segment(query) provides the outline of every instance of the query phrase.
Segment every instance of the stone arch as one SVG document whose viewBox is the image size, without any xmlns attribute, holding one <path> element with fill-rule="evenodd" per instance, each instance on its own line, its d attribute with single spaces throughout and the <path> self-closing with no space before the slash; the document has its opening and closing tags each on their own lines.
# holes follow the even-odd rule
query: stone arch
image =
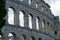
<svg viewBox="0 0 60 40">
<path fill-rule="evenodd" d="M 29 28 L 32 29 L 33 19 L 33 15 L 31 14 L 29 14 Z"/>
<path fill-rule="evenodd" d="M 14 8 L 10 6 L 8 9 L 8 23 L 12 25 L 14 25 L 14 17 L 15 9 Z"/>
<path fill-rule="evenodd" d="M 31 36 L 31 40 L 35 40 L 35 37 L 33 36 Z"/>
<path fill-rule="evenodd" d="M 25 11 L 23 10 L 19 10 L 22 11 L 25 16 Z"/>
<path fill-rule="evenodd" d="M 21 37 L 21 40 L 26 40 L 26 38 L 27 40 L 26 35 L 23 34 Z"/>
<path fill-rule="evenodd" d="M 38 2 L 35 2 L 35 7 L 38 8 Z"/>
<path fill-rule="evenodd" d="M 43 18 L 42 23 L 42 28 L 46 27 L 45 26 L 45 20 Z"/>
<path fill-rule="evenodd" d="M 30 15 L 31 15 L 33 19 L 33 16 L 30 12 L 29 16 Z"/>
<path fill-rule="evenodd" d="M 39 30 L 40 24 L 40 18 L 38 17 L 36 17 L 36 26 L 37 30 Z"/>
<path fill-rule="evenodd" d="M 10 9 L 11 7 L 14 11 L 15 12 L 16 11 L 14 7 L 10 6 Z"/>
<path fill-rule="evenodd" d="M 20 12 L 19 10 L 19 25 L 23 27 L 24 27 L 24 21 L 25 11 L 21 10 Z"/>
<path fill-rule="evenodd" d="M 16 34 L 12 32 L 11 31 L 8 35 L 8 40 L 16 40 Z"/>
<path fill-rule="evenodd" d="M 32 3 L 32 0 L 29 0 L 29 5 L 33 4 Z"/>
</svg>

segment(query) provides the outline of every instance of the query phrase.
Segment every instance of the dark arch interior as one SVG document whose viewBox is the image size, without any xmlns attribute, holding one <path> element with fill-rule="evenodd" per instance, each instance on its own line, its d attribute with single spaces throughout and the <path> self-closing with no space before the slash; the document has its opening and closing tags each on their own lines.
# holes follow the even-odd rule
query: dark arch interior
<svg viewBox="0 0 60 40">
<path fill-rule="evenodd" d="M 14 38 L 16 38 L 16 34 L 12 32 L 10 33 L 12 33 Z"/>
<path fill-rule="evenodd" d="M 32 40 L 35 40 L 35 37 L 31 36 Z"/>
<path fill-rule="evenodd" d="M 25 16 L 25 11 L 21 10 L 21 13 L 22 11 Z"/>
<path fill-rule="evenodd" d="M 42 40 L 40 37 L 39 40 Z"/>
<path fill-rule="evenodd" d="M 16 34 L 13 32 L 9 32 L 14 36 L 9 37 L 9 39 L 13 38 L 11 39 L 16 40 Z"/>
<path fill-rule="evenodd" d="M 45 20 L 43 19 L 44 24 L 45 22 Z"/>
<path fill-rule="evenodd" d="M 15 8 L 11 6 L 9 7 L 12 8 L 15 12 Z"/>
<path fill-rule="evenodd" d="M 26 40 L 26 36 L 24 34 L 23 36 L 24 40 Z"/>
</svg>

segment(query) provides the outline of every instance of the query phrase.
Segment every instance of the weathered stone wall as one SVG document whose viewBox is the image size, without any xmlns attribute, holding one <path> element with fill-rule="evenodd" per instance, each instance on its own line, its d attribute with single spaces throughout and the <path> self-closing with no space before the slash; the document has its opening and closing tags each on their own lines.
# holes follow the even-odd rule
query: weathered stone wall
<svg viewBox="0 0 60 40">
<path fill-rule="evenodd" d="M 40 38 L 43 40 L 55 40 L 53 36 L 51 36 L 48 34 L 42 33 L 44 32 L 40 32 L 36 30 L 33 30 L 32 28 L 32 30 L 28 28 L 29 29 L 18 26 L 9 25 L 5 25 L 2 30 L 2 31 L 4 34 L 3 33 L 4 37 L 4 40 L 8 40 L 9 39 L 8 36 L 9 33 L 14 33 L 16 35 L 16 39 L 19 40 L 21 39 L 22 35 L 25 35 L 26 36 L 26 40 L 30 40 L 31 36 L 32 36 L 36 39 L 34 40 L 38 40 Z"/>
<path fill-rule="evenodd" d="M 10 25 L 8 24 L 8 14 L 6 15 L 6 25 L 3 27 L 2 31 L 4 33 L 4 38 L 5 38 L 5 40 L 8 40 L 8 34 L 12 32 L 16 34 L 16 39 L 19 40 L 21 39 L 21 35 L 23 35 L 23 34 L 26 35 L 27 38 L 27 40 L 31 40 L 30 38 L 31 38 L 31 36 L 34 36 L 36 40 L 38 40 L 38 38 L 41 38 L 42 40 L 55 40 L 55 38 L 57 38 L 57 36 L 54 34 L 55 30 L 57 30 L 59 27 L 60 26 L 60 23 L 58 23 L 56 20 L 54 20 L 54 15 L 51 13 L 50 6 L 43 1 L 40 0 L 32 0 L 32 4 L 31 5 L 29 5 L 28 0 L 20 1 L 20 0 L 6 0 L 6 9 L 8 9 L 8 8 L 13 8 L 14 9 L 14 26 L 13 25 Z M 25 16 L 24 16 L 24 27 L 19 26 L 19 11 L 24 11 L 25 14 Z M 29 19 L 28 19 L 28 15 L 31 14 L 33 15 L 33 28 L 31 29 L 29 28 Z M 40 20 L 39 30 L 36 29 L 36 17 L 39 17 Z M 42 28 L 42 22 L 43 20 L 45 21 L 45 27 L 44 28 Z M 37 2 L 38 3 L 38 8 L 36 8 L 35 3 Z M 41 7 L 43 7 L 43 11 L 42 11 Z M 60 31 L 58 32 L 59 35 Z M 49 23 L 49 25 L 48 24 Z M 58 28 L 57 27 L 58 26 Z M 7 11 L 8 11 L 8 10 Z M 57 24 L 56 23 L 57 23 Z M 55 36 L 56 36 L 56 37 Z M 54 38 L 55 37 L 55 38 Z M 60 37 L 59 38 L 60 38 Z"/>
</svg>

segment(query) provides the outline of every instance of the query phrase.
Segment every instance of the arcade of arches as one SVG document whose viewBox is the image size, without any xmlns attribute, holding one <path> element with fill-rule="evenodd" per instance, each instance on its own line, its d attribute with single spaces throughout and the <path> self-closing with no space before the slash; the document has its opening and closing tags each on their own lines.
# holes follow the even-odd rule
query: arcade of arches
<svg viewBox="0 0 60 40">
<path fill-rule="evenodd" d="M 8 8 L 8 23 L 12 25 L 15 25 L 15 18 L 14 15 L 15 17 L 15 12 L 13 11 L 16 11 L 12 8 Z M 25 16 L 25 12 L 23 11 L 19 11 L 19 24 L 22 28 L 23 27 L 25 26 L 24 22 Z M 29 14 L 28 15 L 29 27 L 31 29 L 33 29 L 33 26 L 32 28 L 33 25 L 32 26 L 33 22 L 34 17 L 31 13 Z M 11 40 L 18 40 L 15 38 L 17 38 L 15 33 L 9 33 L 8 35 L 8 39 Z M 40 18 L 38 17 L 36 17 L 36 29 L 39 30 L 40 22 Z M 22 35 L 21 38 L 21 40 L 26 40 L 27 39 L 26 35 Z M 43 20 L 41 24 L 43 29 L 45 26 L 45 20 Z M 3 36 L 1 34 L 0 36 L 0 40 L 3 40 Z M 31 40 L 35 40 L 35 37 L 33 36 L 31 36 Z M 38 40 L 43 40 L 40 38 L 38 38 Z"/>
<path fill-rule="evenodd" d="M 14 9 L 10 8 L 8 8 L 8 23 L 12 25 L 15 25 L 15 19 L 17 19 L 13 16 L 15 16 Z M 23 11 L 19 11 L 19 24 L 22 28 L 23 27 L 25 26 L 25 22 L 24 24 L 25 20 L 25 12 Z M 28 16 L 29 21 L 28 19 L 29 23 L 29 28 L 32 29 L 33 29 L 32 25 L 33 27 L 33 19 L 34 19 L 33 15 L 30 13 Z M 39 30 L 40 24 L 40 18 L 38 17 L 35 18 L 36 20 L 36 29 Z M 43 29 L 45 24 L 43 20 L 42 22 L 41 25 L 42 23 L 42 27 Z"/>
<path fill-rule="evenodd" d="M 8 40 L 17 40 L 17 37 L 15 33 L 9 33 L 8 36 Z M 27 40 L 27 36 L 23 34 L 20 39 L 21 40 Z M 36 40 L 34 36 L 32 36 L 31 35 L 30 40 Z M 4 38 L 1 34 L 0 36 L 0 40 L 4 40 Z M 43 40 L 40 38 L 38 38 L 38 40 Z"/>
</svg>

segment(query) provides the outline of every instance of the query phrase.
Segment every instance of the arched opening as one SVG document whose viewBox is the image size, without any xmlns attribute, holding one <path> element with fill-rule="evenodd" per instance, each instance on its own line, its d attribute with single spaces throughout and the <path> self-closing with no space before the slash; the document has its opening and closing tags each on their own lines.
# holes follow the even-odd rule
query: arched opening
<svg viewBox="0 0 60 40">
<path fill-rule="evenodd" d="M 38 16 L 36 19 L 36 26 L 37 30 L 39 30 L 40 20 Z"/>
<path fill-rule="evenodd" d="M 24 35 L 22 35 L 21 38 L 21 40 L 26 40 L 26 36 Z"/>
<path fill-rule="evenodd" d="M 19 25 L 23 27 L 24 27 L 24 16 L 25 12 L 23 11 L 19 11 Z"/>
<path fill-rule="evenodd" d="M 35 6 L 37 9 L 38 7 L 38 3 L 36 1 Z"/>
<path fill-rule="evenodd" d="M 8 8 L 8 23 L 12 25 L 14 25 L 14 12 L 13 8 Z"/>
<path fill-rule="evenodd" d="M 57 31 L 58 30 L 54 31 L 54 34 L 57 35 L 58 34 Z"/>
<path fill-rule="evenodd" d="M 40 37 L 38 40 L 42 40 Z"/>
<path fill-rule="evenodd" d="M 33 36 L 31 36 L 31 40 L 35 40 L 35 37 Z"/>
<path fill-rule="evenodd" d="M 45 20 L 42 20 L 42 30 L 44 33 L 45 29 L 44 31 L 45 27 Z"/>
<path fill-rule="evenodd" d="M 42 24 L 42 28 L 46 27 L 45 26 L 45 21 L 43 19 Z"/>
<path fill-rule="evenodd" d="M 31 5 L 32 1 L 33 0 L 29 0 L 29 5 Z"/>
<path fill-rule="evenodd" d="M 13 33 L 9 33 L 8 35 L 9 39 L 7 40 L 16 40 L 16 35 Z"/>
<path fill-rule="evenodd" d="M 43 6 L 41 6 L 41 10 L 43 13 L 44 9 Z"/>
<path fill-rule="evenodd" d="M 30 13 L 29 15 L 29 28 L 32 29 L 32 25 L 33 17 Z"/>
</svg>

